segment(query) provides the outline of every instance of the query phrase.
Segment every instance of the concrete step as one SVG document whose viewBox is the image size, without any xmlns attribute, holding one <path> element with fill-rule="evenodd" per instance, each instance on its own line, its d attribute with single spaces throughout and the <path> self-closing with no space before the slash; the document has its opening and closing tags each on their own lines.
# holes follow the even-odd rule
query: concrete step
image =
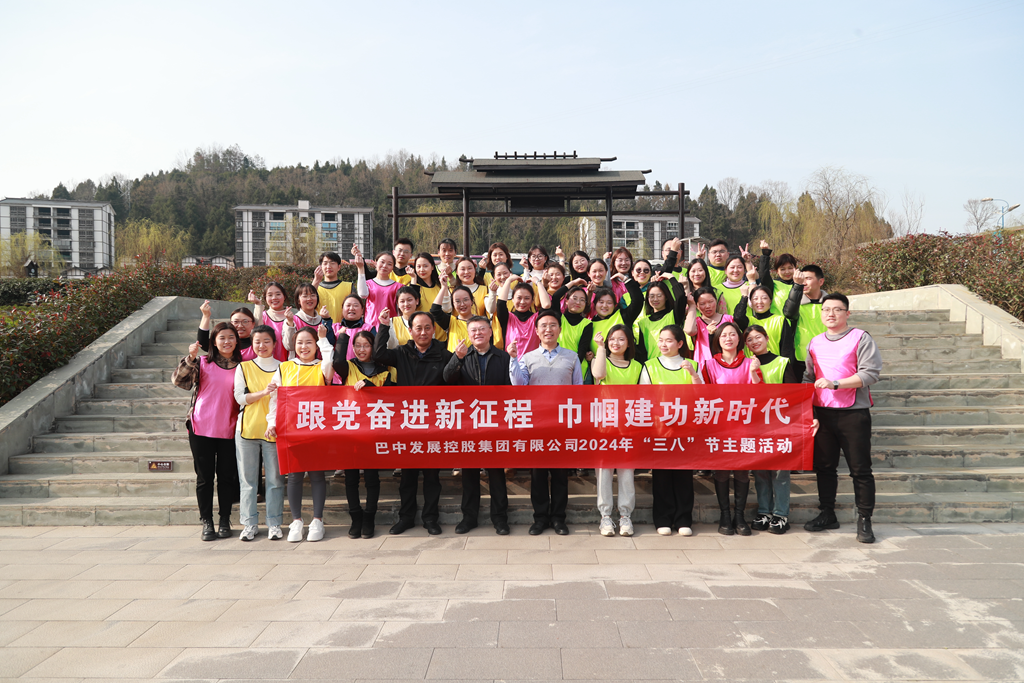
<svg viewBox="0 0 1024 683">
<path fill-rule="evenodd" d="M 186 353 L 188 353 L 189 347 L 195 340 L 161 343 L 143 343 L 141 346 L 142 354 L 146 356 L 158 356 L 177 355 L 179 358 Z"/>
<path fill-rule="evenodd" d="M 938 361 L 967 360 L 1002 360 L 1001 348 L 993 346 L 939 347 L 930 348 L 901 346 L 897 348 L 880 348 L 884 364 L 901 363 L 905 361 Z"/>
<path fill-rule="evenodd" d="M 166 417 L 183 416 L 187 414 L 190 402 L 190 397 L 186 394 L 177 398 L 146 398 L 124 399 L 85 399 L 80 401 L 76 408 L 77 416 L 157 416 Z M 184 392 L 175 388 L 180 394 Z"/>
<path fill-rule="evenodd" d="M 1021 361 L 1016 359 L 976 360 L 903 360 L 891 363 L 883 367 L 883 372 L 889 376 L 922 374 L 931 375 L 956 374 L 966 374 L 975 375 L 979 374 L 1014 373 L 1021 374 Z"/>
<path fill-rule="evenodd" d="M 76 497 L 121 497 L 128 496 L 149 497 L 186 496 L 195 494 L 195 477 L 177 473 L 141 473 L 118 474 L 103 473 L 91 474 L 76 473 L 63 475 L 16 474 L 0 476 L 0 498 L 53 498 Z"/>
<path fill-rule="evenodd" d="M 973 406 L 1024 406 L 1024 389 L 937 389 L 916 391 L 894 390 L 873 391 L 872 396 L 876 408 L 919 408 Z"/>
<path fill-rule="evenodd" d="M 100 384 L 95 387 L 94 394 L 96 399 L 108 399 L 113 400 L 136 399 L 189 398 L 190 393 L 176 387 L 172 384 L 162 382 L 158 383 L 152 382 L 131 382 L 127 383 L 114 383 Z"/>
<path fill-rule="evenodd" d="M 161 368 L 159 369 L 175 368 L 185 353 L 173 355 L 153 355 L 129 356 L 127 363 L 127 369 L 148 369 Z"/>
<path fill-rule="evenodd" d="M 172 473 L 185 474 L 194 472 L 191 453 L 187 449 L 183 451 L 171 452 L 118 451 L 100 452 L 66 452 L 36 453 L 12 456 L 10 460 L 10 474 L 40 475 L 105 474 L 117 473 L 124 474 L 137 473 L 156 474 L 149 471 L 148 467 L 149 461 L 169 461 L 172 465 Z"/>
<path fill-rule="evenodd" d="M 851 319 L 855 318 L 857 327 L 861 323 L 894 321 L 905 322 L 949 322 L 951 313 L 947 310 L 851 310 Z"/>
<path fill-rule="evenodd" d="M 966 333 L 966 322 L 913 322 L 895 321 L 891 322 L 883 321 L 859 323 L 851 319 L 851 324 L 868 332 L 873 336 L 894 335 L 927 335 L 931 336 L 946 335 L 962 335 Z"/>
<path fill-rule="evenodd" d="M 64 433 L 87 433 L 99 436 L 106 433 L 129 432 L 178 432 L 184 435 L 186 418 L 185 411 L 176 411 L 177 415 L 163 415 L 159 416 L 147 415 L 76 415 L 55 418 L 55 432 L 59 434 Z"/>
<path fill-rule="evenodd" d="M 139 452 L 190 453 L 186 431 L 176 432 L 76 433 L 48 433 L 33 437 L 33 453 L 135 453 Z"/>
<path fill-rule="evenodd" d="M 182 343 L 190 344 L 197 340 L 198 323 L 189 330 L 176 330 L 160 332 L 156 332 L 154 338 L 155 343 Z"/>
<path fill-rule="evenodd" d="M 171 497 L 109 496 L 84 498 L 0 498 L 0 526 L 22 526 L 165 525 L 172 524 L 195 525 L 198 546 L 199 519 L 194 496 Z M 986 493 L 946 493 L 881 493 L 877 495 L 873 520 L 878 523 L 937 523 L 1024 522 L 1024 492 Z M 597 524 L 599 520 L 593 495 L 571 495 L 567 509 L 567 522 L 577 524 Z M 344 537 L 349 518 L 343 499 L 328 497 L 324 515 L 328 537 Z M 800 525 L 818 515 L 816 495 L 796 493 L 791 496 L 791 524 Z M 440 507 L 440 521 L 447 536 L 453 534 L 452 526 L 461 519 L 459 495 L 442 495 Z M 526 525 L 532 523 L 532 508 L 527 495 L 510 495 L 509 500 L 509 523 Z M 694 518 L 697 523 L 714 524 L 720 515 L 714 496 L 699 495 L 695 497 Z M 387 528 L 397 520 L 397 500 L 381 500 L 377 517 L 377 535 L 387 534 Z M 856 518 L 852 493 L 837 496 L 836 515 L 847 530 Z M 651 524 L 651 500 L 649 494 L 638 494 L 633 519 L 636 524 Z M 492 534 L 488 526 L 488 498 L 485 494 L 481 507 L 481 528 L 470 533 L 476 535 Z M 231 517 L 235 532 L 240 530 L 236 506 Z M 748 518 L 756 511 L 752 495 L 747 507 Z M 264 504 L 259 504 L 261 527 L 265 522 Z M 307 496 L 304 518 L 309 521 L 309 501 Z M 261 529 L 260 541 L 266 540 L 265 529 Z M 351 540 L 354 549 L 362 540 Z M 652 533 L 653 529 L 645 528 L 640 533 Z M 223 544 L 238 542 L 228 539 Z"/>
<path fill-rule="evenodd" d="M 150 368 L 113 369 L 111 372 L 111 382 L 116 383 L 170 383 L 177 363 L 177 360 L 173 365 Z"/>
<path fill-rule="evenodd" d="M 941 407 L 934 406 L 925 408 L 881 408 L 872 410 L 872 427 L 899 426 L 930 426 L 944 428 L 949 426 L 980 425 L 1024 425 L 1024 406 L 990 407 Z"/>
<path fill-rule="evenodd" d="M 978 347 L 983 346 L 983 335 L 940 335 L 918 334 L 887 334 L 885 335 L 873 336 L 879 348 L 898 348 L 903 347 L 926 348 L 970 347 Z"/>
<path fill-rule="evenodd" d="M 194 335 L 198 327 L 200 319 L 201 318 L 197 317 L 193 319 L 177 320 L 172 320 L 168 321 L 167 326 L 168 331 L 191 331 Z"/>
<path fill-rule="evenodd" d="M 933 467 L 945 468 L 962 467 L 970 469 L 1024 467 L 1024 450 L 1018 446 L 987 446 L 970 444 L 972 445 L 904 446 L 873 446 L 872 451 L 873 467 L 912 470 Z"/>
<path fill-rule="evenodd" d="M 989 371 L 977 374 L 924 374 L 920 373 L 894 374 L 888 366 L 878 382 L 871 387 L 873 393 L 877 391 L 940 390 L 1024 388 L 1024 374 L 1018 369 L 1013 372 L 996 373 Z"/>
<path fill-rule="evenodd" d="M 1024 443 L 1024 426 L 1002 425 L 986 425 L 982 426 L 948 426 L 942 427 L 930 426 L 900 426 L 872 427 L 872 446 L 923 446 L 956 445 L 1022 447 Z"/>
</svg>

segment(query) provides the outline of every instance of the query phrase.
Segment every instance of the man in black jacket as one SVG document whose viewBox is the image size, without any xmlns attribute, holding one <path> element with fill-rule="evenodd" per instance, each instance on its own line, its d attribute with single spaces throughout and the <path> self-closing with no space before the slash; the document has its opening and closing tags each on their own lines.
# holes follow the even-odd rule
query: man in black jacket
<svg viewBox="0 0 1024 683">
<path fill-rule="evenodd" d="M 476 385 L 510 385 L 509 367 L 510 356 L 491 343 L 492 331 L 490 322 L 483 316 L 475 316 L 466 323 L 471 347 L 461 340 L 444 370 L 444 379 L 447 384 Z M 462 470 L 463 489 L 461 506 L 463 518 L 455 528 L 455 533 L 464 534 L 477 526 L 481 499 L 480 468 L 467 468 Z M 509 535 L 507 486 L 502 468 L 488 468 L 491 520 L 498 535 Z"/>
<path fill-rule="evenodd" d="M 395 349 L 388 349 L 387 344 L 390 333 L 390 311 L 384 309 L 379 318 L 380 326 L 375 338 L 373 359 L 379 364 L 394 367 L 398 386 L 437 386 L 445 384 L 444 370 L 452 356 L 443 343 L 434 340 L 434 321 L 428 313 L 415 311 L 410 318 L 409 326 L 412 339 L 405 345 Z M 441 534 L 441 528 L 438 522 L 441 487 L 438 469 L 409 469 L 403 468 L 399 485 L 400 499 L 399 519 L 390 529 L 390 534 L 400 534 L 413 527 L 417 506 L 416 498 L 419 475 L 422 470 L 424 503 L 422 513 L 423 525 L 431 536 Z"/>
</svg>

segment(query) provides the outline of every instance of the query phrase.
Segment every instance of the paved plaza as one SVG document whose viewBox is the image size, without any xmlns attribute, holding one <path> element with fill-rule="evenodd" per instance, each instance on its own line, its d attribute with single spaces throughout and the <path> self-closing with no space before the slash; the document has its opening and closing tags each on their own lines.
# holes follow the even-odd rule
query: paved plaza
<svg viewBox="0 0 1024 683">
<path fill-rule="evenodd" d="M 99 680 L 533 680 L 1024 680 L 1024 524 L 913 526 L 877 524 L 878 544 L 857 545 L 852 526 L 814 536 L 798 529 L 783 536 L 722 537 L 709 525 L 698 525 L 694 537 L 659 537 L 645 524 L 633 538 L 603 538 L 594 527 L 575 526 L 571 535 L 530 537 L 522 524 L 503 538 L 482 527 L 465 536 L 428 536 L 420 528 L 399 537 L 351 540 L 336 526 L 321 543 L 269 542 L 263 534 L 252 544 L 232 539 L 202 544 L 197 527 L 0 527 L 0 679 Z"/>
</svg>

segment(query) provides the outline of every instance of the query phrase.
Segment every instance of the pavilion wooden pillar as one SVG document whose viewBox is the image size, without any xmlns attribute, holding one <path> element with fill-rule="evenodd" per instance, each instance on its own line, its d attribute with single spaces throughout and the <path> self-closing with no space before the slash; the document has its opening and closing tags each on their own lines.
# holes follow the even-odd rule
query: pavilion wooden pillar
<svg viewBox="0 0 1024 683">
<path fill-rule="evenodd" d="M 469 203 L 467 190 L 463 187 L 462 196 L 463 225 L 464 255 L 465 258 L 471 258 L 470 237 Z"/>
<path fill-rule="evenodd" d="M 605 252 L 613 252 L 613 212 L 612 208 L 613 200 L 613 189 L 609 187 L 607 190 L 606 201 L 606 240 L 607 246 Z"/>
<path fill-rule="evenodd" d="M 398 187 L 393 185 L 392 192 L 392 213 L 393 219 L 392 230 L 393 234 L 392 245 L 396 244 L 399 237 L 399 212 Z"/>
</svg>

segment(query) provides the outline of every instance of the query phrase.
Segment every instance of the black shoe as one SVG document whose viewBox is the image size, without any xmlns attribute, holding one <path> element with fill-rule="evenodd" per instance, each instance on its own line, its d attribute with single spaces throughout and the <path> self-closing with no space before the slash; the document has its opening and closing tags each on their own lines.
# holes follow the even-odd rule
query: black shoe
<svg viewBox="0 0 1024 683">
<path fill-rule="evenodd" d="M 718 533 L 725 535 L 734 535 L 735 532 L 732 523 L 732 519 L 730 515 L 730 511 L 726 509 L 721 511 Z"/>
<path fill-rule="evenodd" d="M 440 535 L 442 531 L 441 527 L 437 521 L 433 521 L 423 522 L 423 527 L 427 530 L 428 534 L 433 535 Z"/>
<path fill-rule="evenodd" d="M 556 534 L 562 536 L 569 535 L 570 531 L 565 521 L 556 520 L 552 522 L 552 526 Z"/>
<path fill-rule="evenodd" d="M 540 535 L 545 529 L 549 528 L 550 524 L 543 522 L 534 522 L 531 526 L 529 530 L 529 535 Z"/>
<path fill-rule="evenodd" d="M 361 527 L 361 537 L 364 539 L 369 539 L 374 537 L 375 531 L 375 512 L 369 513 L 364 511 Z"/>
<path fill-rule="evenodd" d="M 772 516 L 765 514 L 758 514 L 751 524 L 752 530 L 763 531 L 768 530 L 772 521 Z"/>
<path fill-rule="evenodd" d="M 348 532 L 348 536 L 353 539 L 357 539 L 360 538 L 362 527 L 362 523 L 363 515 L 362 510 L 350 510 L 351 524 Z"/>
<path fill-rule="evenodd" d="M 733 524 L 736 534 L 743 536 L 749 536 L 752 534 L 751 530 L 744 517 L 744 512 L 742 508 L 737 508 L 733 520 Z"/>
<path fill-rule="evenodd" d="M 774 516 L 768 529 L 770 533 L 777 535 L 783 534 L 791 528 L 787 517 L 778 516 Z"/>
<path fill-rule="evenodd" d="M 804 525 L 804 529 L 811 532 L 818 532 L 829 529 L 840 529 L 840 524 L 835 515 L 834 510 L 830 509 L 826 509 L 821 511 L 819 515 Z"/>
<path fill-rule="evenodd" d="M 502 521 L 498 521 L 494 523 L 495 531 L 497 535 L 510 535 L 510 528 L 507 522 Z"/>
<path fill-rule="evenodd" d="M 212 541 L 217 540 L 218 536 L 212 521 L 211 519 L 202 520 L 202 532 L 201 537 L 202 541 Z"/>
<path fill-rule="evenodd" d="M 230 526 L 230 522 L 229 518 L 225 517 L 221 517 L 220 520 L 219 527 L 216 533 L 217 533 L 218 538 L 228 538 L 232 536 L 232 531 Z"/>
<path fill-rule="evenodd" d="M 465 534 L 478 526 L 478 522 L 469 520 L 463 518 L 457 525 L 453 531 L 457 534 Z"/>
<path fill-rule="evenodd" d="M 860 514 L 859 513 L 857 523 L 857 533 L 856 540 L 861 543 L 865 543 L 870 544 L 875 542 L 875 537 L 872 530 L 871 518 Z"/>
<path fill-rule="evenodd" d="M 393 535 L 399 535 L 414 527 L 414 523 L 412 520 L 400 519 L 390 528 L 389 533 Z"/>
</svg>

